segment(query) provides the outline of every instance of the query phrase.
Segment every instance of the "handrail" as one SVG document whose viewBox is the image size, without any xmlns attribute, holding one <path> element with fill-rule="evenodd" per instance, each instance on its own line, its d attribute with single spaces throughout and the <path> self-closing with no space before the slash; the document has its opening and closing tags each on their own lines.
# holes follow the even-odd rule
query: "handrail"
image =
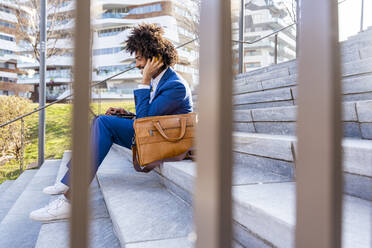
<svg viewBox="0 0 372 248">
<path fill-rule="evenodd" d="M 291 24 L 278 30 L 271 33 L 258 39 L 251 42 L 247 41 L 233 40 L 232 41 L 234 42 L 246 44 L 253 44 L 264 39 L 280 32 L 296 24 L 296 22 L 295 22 Z"/>
<path fill-rule="evenodd" d="M 70 94 L 60 99 L 54 101 L 42 107 L 40 107 L 32 111 L 7 122 L 0 125 L 0 129 L 1 128 L 19 120 L 33 114 L 49 107 L 55 104 L 63 101 L 73 96 L 73 93 Z M 252 42 L 236 40 L 231 40 L 234 42 L 244 43 L 249 44 L 253 44 L 270 36 L 280 32 L 285 29 L 289 28 L 290 27 L 297 23 L 295 22 L 287 26 L 258 39 Z M 105 82 L 122 74 L 132 70 L 136 68 L 137 67 L 133 66 L 129 68 L 116 74 L 109 77 L 99 82 L 95 83 L 91 85 L 92 88 Z M 176 47 L 176 49 L 180 48 L 197 40 L 199 38 L 195 38 L 191 40 L 180 45 Z"/>
<path fill-rule="evenodd" d="M 0 127 L 1 128 L 10 124 L 26 117 L 42 110 L 45 109 L 50 106 L 63 101 L 73 96 L 73 93 L 71 93 L 71 94 L 60 99 L 54 101 L 42 107 L 40 107 L 30 112 L 25 114 L 5 123 L 1 124 Z M 132 70 L 136 68 L 137 67 L 133 66 L 129 68 L 114 75 L 107 78 L 102 81 L 92 84 L 91 87 L 92 88 L 105 82 L 109 80 L 122 74 Z M 199 38 L 195 38 L 180 45 L 176 47 L 176 49 L 180 48 L 189 44 L 197 40 Z"/>
</svg>

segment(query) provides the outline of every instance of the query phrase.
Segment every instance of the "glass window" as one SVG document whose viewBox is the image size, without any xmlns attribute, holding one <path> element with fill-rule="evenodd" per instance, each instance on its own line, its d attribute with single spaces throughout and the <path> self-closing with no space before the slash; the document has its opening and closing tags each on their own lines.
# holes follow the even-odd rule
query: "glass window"
<svg viewBox="0 0 372 248">
<path fill-rule="evenodd" d="M 0 82 L 8 82 L 15 83 L 16 81 L 17 80 L 13 78 L 3 77 L 0 76 Z"/>
<path fill-rule="evenodd" d="M 161 4 L 153 4 L 155 5 L 144 6 L 131 9 L 128 13 L 131 14 L 136 14 L 136 15 L 140 14 L 144 14 L 153 12 L 157 12 L 162 11 L 162 7 Z"/>
<path fill-rule="evenodd" d="M 113 28 L 101 30 L 98 31 L 98 36 L 101 37 L 112 36 L 117 34 L 125 30 L 131 28 L 127 26 L 124 27 L 114 28 Z"/>
<path fill-rule="evenodd" d="M 11 13 L 14 14 L 14 11 L 4 6 L 2 7 L 0 7 L 0 11 L 7 13 Z"/>
<path fill-rule="evenodd" d="M 93 54 L 94 56 L 99 55 L 113 54 L 118 53 L 122 50 L 122 47 L 115 47 L 111 48 L 107 48 L 99 49 L 95 49 L 93 50 Z"/>
<path fill-rule="evenodd" d="M 11 54 L 15 53 L 14 52 L 9 50 L 4 49 L 0 49 L 0 55 Z"/>
<path fill-rule="evenodd" d="M 2 21 L 0 21 L 0 26 L 7 27 L 8 28 L 15 29 L 16 27 L 14 24 Z"/>
<path fill-rule="evenodd" d="M 0 63 L 0 68 L 9 69 L 15 69 L 16 65 L 15 67 L 15 64 L 9 63 Z"/>
<path fill-rule="evenodd" d="M 8 41 L 14 41 L 15 40 L 14 37 L 4 35 L 0 34 L 0 39 Z"/>
</svg>

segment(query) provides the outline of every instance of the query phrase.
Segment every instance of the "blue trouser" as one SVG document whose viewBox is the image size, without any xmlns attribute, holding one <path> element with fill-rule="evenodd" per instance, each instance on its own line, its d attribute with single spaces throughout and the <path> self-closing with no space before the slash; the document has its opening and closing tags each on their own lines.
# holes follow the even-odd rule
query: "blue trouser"
<svg viewBox="0 0 372 248">
<path fill-rule="evenodd" d="M 113 143 L 123 146 L 127 148 L 131 148 L 133 136 L 134 136 L 133 120 L 126 119 L 118 117 L 103 115 L 104 116 L 99 116 L 93 120 L 92 124 L 91 135 L 91 149 L 92 157 L 91 176 L 91 180 L 93 179 L 98 169 L 105 157 L 109 151 Z M 70 173 L 70 169 L 69 169 L 61 181 L 64 185 L 69 185 Z M 70 168 L 71 163 L 71 159 L 66 166 Z M 73 166 L 79 166 L 78 164 Z"/>
</svg>

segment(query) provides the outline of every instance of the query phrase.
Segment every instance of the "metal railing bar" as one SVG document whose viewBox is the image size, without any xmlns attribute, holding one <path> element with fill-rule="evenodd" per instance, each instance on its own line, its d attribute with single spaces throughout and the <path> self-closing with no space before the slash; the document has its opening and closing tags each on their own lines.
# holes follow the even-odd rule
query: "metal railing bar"
<svg viewBox="0 0 372 248">
<path fill-rule="evenodd" d="M 63 98 L 56 100 L 42 107 L 40 107 L 30 112 L 25 114 L 5 123 L 0 125 L 0 129 L 1 128 L 10 124 L 21 119 L 30 115 L 36 112 L 38 112 L 50 106 L 63 101 L 73 96 L 73 93 L 71 93 Z M 103 83 L 116 77 L 122 74 L 132 70 L 136 68 L 137 67 L 133 66 L 129 68 L 116 74 L 105 79 L 99 82 L 93 84 L 89 87 L 93 87 L 92 88 Z M 193 42 L 197 40 L 199 38 L 195 38 L 176 47 L 176 49 L 180 48 Z"/>
<path fill-rule="evenodd" d="M 232 41 L 234 42 L 246 44 L 253 44 L 262 40 L 269 37 L 282 31 L 296 24 L 296 22 L 293 23 L 276 31 L 269 34 L 258 39 L 251 42 L 247 41 L 233 40 Z"/>
</svg>

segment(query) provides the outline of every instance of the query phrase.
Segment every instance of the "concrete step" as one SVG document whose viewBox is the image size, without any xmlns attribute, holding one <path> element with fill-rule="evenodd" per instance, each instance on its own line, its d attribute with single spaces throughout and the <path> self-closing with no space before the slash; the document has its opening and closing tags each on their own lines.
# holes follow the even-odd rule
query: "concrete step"
<svg viewBox="0 0 372 248">
<path fill-rule="evenodd" d="M 295 182 L 290 182 L 260 181 L 258 180 L 254 183 L 248 183 L 239 185 L 233 184 L 233 198 L 234 238 L 238 240 L 244 247 L 293 247 L 294 232 L 295 224 Z M 368 201 L 349 196 L 344 196 L 343 235 L 343 248 L 369 247 L 371 226 L 370 228 L 370 201 Z M 191 200 L 194 189 L 194 183 L 196 175 L 196 163 L 188 161 L 165 163 L 158 171 L 165 185 L 176 194 L 187 201 Z"/>
<path fill-rule="evenodd" d="M 272 88 L 276 88 L 286 86 L 291 86 L 296 81 L 297 69 L 297 64 L 295 59 L 287 62 L 259 69 L 246 73 L 237 75 L 234 84 L 236 93 L 251 92 Z M 344 76 L 350 76 L 349 69 L 353 62 L 357 63 L 359 65 L 360 60 L 365 60 L 372 57 L 372 39 L 370 43 L 355 44 L 347 46 L 341 46 L 341 58 L 343 67 L 348 70 L 342 74 Z M 359 74 L 358 71 L 351 75 Z M 261 81 L 263 85 L 259 85 Z M 274 83 L 278 80 L 278 83 Z"/>
<path fill-rule="evenodd" d="M 255 92 L 243 94 L 235 95 L 233 98 L 233 104 L 235 109 L 250 109 L 261 108 L 272 107 L 287 106 L 291 106 L 295 105 L 295 99 L 292 92 L 292 88 L 282 88 L 278 89 L 275 89 L 264 91 Z"/>
<path fill-rule="evenodd" d="M 367 40 L 372 39 L 372 31 L 370 29 L 366 29 L 365 31 L 359 32 L 355 35 L 348 37 L 348 39 L 342 43 L 346 44 L 345 45 L 354 43 L 355 42 L 362 40 Z"/>
<path fill-rule="evenodd" d="M 370 57 L 368 58 L 359 60 L 347 63 L 341 65 L 342 72 L 342 76 L 344 77 L 357 76 L 362 74 L 371 73 L 372 71 L 372 58 Z"/>
<path fill-rule="evenodd" d="M 241 95 L 247 93 L 259 92 L 263 91 L 267 91 L 275 89 L 293 87 L 297 86 L 297 74 L 291 74 L 291 75 L 279 78 L 261 81 L 253 81 L 249 83 L 245 84 L 234 85 L 234 95 Z M 349 101 L 353 99 L 356 100 L 362 100 L 362 96 L 360 99 L 354 99 L 362 94 L 367 93 L 367 94 L 372 92 L 372 74 L 363 75 L 359 75 L 350 77 L 346 77 L 342 78 L 342 92 L 344 96 L 344 100 Z M 197 99 L 196 95 L 193 99 Z"/>
<path fill-rule="evenodd" d="M 18 177 L 6 191 L 1 194 L 0 201 L 1 202 L 0 209 L 0 222 L 2 221 L 18 198 L 22 193 L 36 173 L 38 171 L 36 170 L 26 170 Z"/>
<path fill-rule="evenodd" d="M 292 136 L 259 134 L 236 132 L 233 134 L 234 140 L 235 163 L 244 164 L 287 177 L 291 178 L 295 178 L 295 169 L 293 165 L 296 145 L 296 137 Z M 372 160 L 372 141 L 344 138 L 342 144 L 343 154 L 343 158 L 344 182 L 345 180 L 344 189 L 345 193 L 365 199 L 372 200 L 372 168 L 370 164 Z"/>
<path fill-rule="evenodd" d="M 90 240 L 89 247 L 96 248 L 120 247 L 119 242 L 114 233 L 113 226 L 100 190 L 96 179 L 94 179 L 90 188 L 90 204 L 91 208 L 90 227 Z M 50 248 L 48 247 L 63 248 L 69 248 L 69 224 L 67 220 L 65 221 L 61 221 L 43 224 L 40 231 L 35 248 Z M 71 151 L 65 151 L 55 182 L 60 181 L 67 169 L 66 165 L 71 157 Z M 50 201 L 54 200 L 57 196 L 53 196 Z"/>
<path fill-rule="evenodd" d="M 147 173 L 139 173 L 134 170 L 130 160 L 130 151 L 124 152 L 123 149 L 114 145 L 105 159 L 98 172 L 97 177 L 112 221 L 119 240 L 122 247 L 173 247 L 172 244 L 177 243 L 177 247 L 191 247 L 192 243 L 188 237 L 192 236 L 193 229 L 192 218 L 192 212 L 190 208 L 187 204 L 167 190 L 161 183 L 155 172 Z"/>
<path fill-rule="evenodd" d="M 60 162 L 60 160 L 47 160 L 40 168 L 27 186 L 19 196 L 15 203 L 1 222 L 0 225 L 0 247 L 34 247 L 42 223 L 35 222 L 29 219 L 29 215 L 30 211 L 40 208 L 47 204 L 49 199 L 49 196 L 42 193 L 42 189 L 54 182 Z"/>
<path fill-rule="evenodd" d="M 372 43 L 372 39 L 369 45 L 369 43 L 361 45 L 358 43 L 353 44 L 348 46 L 347 45 L 341 46 L 341 57 L 342 63 L 346 63 L 359 60 L 362 59 L 368 58 L 372 56 L 371 51 Z"/>
<path fill-rule="evenodd" d="M 233 189 L 233 196 L 235 201 L 234 210 L 236 219 L 249 230 L 256 235 L 277 247 L 294 247 L 295 215 L 295 183 L 279 183 L 275 184 L 270 184 L 235 186 Z M 370 247 L 371 242 L 370 235 L 371 231 L 370 220 L 370 202 L 350 196 L 344 196 L 344 203 L 342 239 L 344 248 L 359 248 Z"/>
<path fill-rule="evenodd" d="M 4 181 L 0 186 L 0 199 L 2 195 L 10 186 L 11 186 L 14 181 L 15 180 L 6 180 L 8 181 Z"/>
<path fill-rule="evenodd" d="M 273 103 L 278 102 L 278 106 L 282 106 L 282 101 L 291 101 L 296 100 L 297 96 L 296 90 L 297 80 L 297 69 L 294 67 L 295 71 L 284 76 L 279 75 L 273 79 L 269 79 L 261 80 L 253 78 L 248 78 L 244 83 L 236 84 L 234 86 L 234 105 L 242 105 L 253 106 L 264 103 Z M 372 99 L 372 57 L 368 57 L 357 61 L 342 64 L 343 77 L 342 81 L 344 98 L 345 101 L 351 101 Z M 372 54 L 372 49 L 368 48 Z M 275 106 L 275 104 L 271 104 L 271 106 Z"/>
<path fill-rule="evenodd" d="M 120 238 L 122 247 L 137 248 L 172 248 L 176 247 L 185 248 L 190 248 L 194 247 L 195 235 L 193 232 L 191 198 L 180 198 L 169 191 L 162 183 L 164 177 L 159 177 L 158 173 L 154 171 L 148 174 L 135 172 L 132 165 L 132 155 L 130 150 L 116 145 L 113 145 L 102 166 L 99 170 L 98 179 L 112 219 L 115 224 L 115 228 Z M 264 178 L 273 182 L 283 181 L 283 177 L 276 175 L 270 175 Z M 250 179 L 240 175 L 236 182 L 241 183 L 245 180 L 257 181 L 250 175 Z M 235 240 L 232 247 L 235 248 L 245 248 L 251 246 L 244 246 Z M 236 235 L 242 235 L 242 239 L 249 239 L 250 236 L 240 232 Z M 193 168 L 184 168 L 188 172 L 193 171 Z M 262 175 L 255 174 L 263 180 Z M 177 173 L 173 175 L 177 178 Z M 185 179 L 184 183 L 189 182 Z"/>
<path fill-rule="evenodd" d="M 238 74 L 235 79 L 235 83 L 237 86 L 241 84 L 248 84 L 251 82 L 263 81 L 278 78 L 286 77 L 292 74 L 296 71 L 296 60 L 290 60 L 292 61 L 285 62 L 275 65 L 273 65 L 255 70 L 241 74 Z"/>
<path fill-rule="evenodd" d="M 248 110 L 234 110 L 234 123 L 236 131 L 256 133 L 278 134 L 283 135 L 295 135 L 296 133 L 297 106 L 288 106 L 284 107 L 263 108 Z M 355 102 L 343 102 L 343 114 L 344 136 L 362 139 L 372 139 L 372 101 L 359 101 Z"/>
</svg>

